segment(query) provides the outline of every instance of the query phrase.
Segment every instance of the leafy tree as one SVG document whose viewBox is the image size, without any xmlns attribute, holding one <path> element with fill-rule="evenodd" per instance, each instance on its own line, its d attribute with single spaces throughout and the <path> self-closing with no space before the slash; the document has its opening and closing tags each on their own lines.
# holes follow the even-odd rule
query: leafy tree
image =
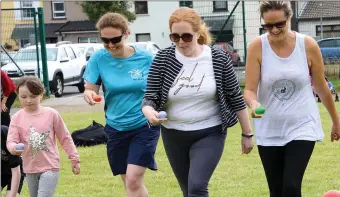
<svg viewBox="0 0 340 197">
<path fill-rule="evenodd" d="M 136 18 L 136 17 L 135 13 L 129 11 L 129 8 L 133 7 L 132 6 L 132 2 L 130 1 L 85 1 L 81 3 L 81 4 L 84 14 L 85 12 L 91 21 L 96 21 L 102 16 L 108 12 L 114 12 L 122 14 L 127 18 L 129 22 L 133 22 Z"/>
</svg>

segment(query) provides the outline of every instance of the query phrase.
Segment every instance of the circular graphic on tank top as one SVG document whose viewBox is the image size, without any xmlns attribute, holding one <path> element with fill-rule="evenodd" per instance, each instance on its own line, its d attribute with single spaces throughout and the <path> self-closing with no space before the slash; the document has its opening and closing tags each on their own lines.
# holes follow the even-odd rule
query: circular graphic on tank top
<svg viewBox="0 0 340 197">
<path fill-rule="evenodd" d="M 285 79 L 282 79 L 275 81 L 272 86 L 272 90 L 274 95 L 281 101 L 287 100 L 286 101 L 290 99 L 294 93 L 296 89 L 296 86 L 294 82 L 290 80 Z"/>
</svg>

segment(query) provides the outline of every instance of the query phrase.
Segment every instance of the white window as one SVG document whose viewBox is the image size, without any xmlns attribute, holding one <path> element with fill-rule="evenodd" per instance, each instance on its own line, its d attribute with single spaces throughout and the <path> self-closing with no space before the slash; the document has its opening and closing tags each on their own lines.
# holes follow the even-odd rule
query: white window
<svg viewBox="0 0 340 197">
<path fill-rule="evenodd" d="M 52 10 L 53 18 L 66 18 L 65 9 L 65 7 L 64 2 L 58 1 L 53 1 L 52 4 Z"/>
<path fill-rule="evenodd" d="M 151 37 L 150 33 L 145 33 L 141 34 L 136 34 L 136 41 L 138 42 L 142 42 L 151 41 Z"/>
<path fill-rule="evenodd" d="M 213 1 L 213 10 L 214 12 L 223 11 L 228 11 L 228 2 L 226 1 Z"/>
<path fill-rule="evenodd" d="M 24 9 L 23 11 L 22 9 L 21 16 L 24 19 L 29 19 L 33 17 L 34 17 L 35 11 L 32 9 Z M 21 3 L 20 7 L 23 8 L 34 8 L 33 6 L 33 2 L 31 1 L 23 1 L 19 2 Z"/>
<path fill-rule="evenodd" d="M 78 37 L 78 43 L 98 43 L 98 41 L 97 37 Z"/>
<path fill-rule="evenodd" d="M 146 1 L 135 1 L 135 13 L 138 14 L 148 14 L 148 2 Z"/>
</svg>

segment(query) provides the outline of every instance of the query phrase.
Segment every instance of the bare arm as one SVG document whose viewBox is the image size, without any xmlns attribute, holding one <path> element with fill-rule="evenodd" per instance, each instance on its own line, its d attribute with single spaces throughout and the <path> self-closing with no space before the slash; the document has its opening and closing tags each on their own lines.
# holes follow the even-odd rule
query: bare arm
<svg viewBox="0 0 340 197">
<path fill-rule="evenodd" d="M 262 59 L 261 57 L 262 51 L 261 41 L 260 37 L 258 37 L 252 41 L 249 46 L 248 49 L 246 65 L 246 82 L 244 91 L 244 95 L 245 101 L 249 107 L 251 107 L 253 101 L 257 101 L 257 93 L 258 85 L 260 78 L 260 71 L 261 67 L 260 67 Z"/>
<path fill-rule="evenodd" d="M 329 113 L 333 122 L 333 124 L 339 124 L 339 119 L 335 106 L 332 95 L 328 86 L 325 80 L 324 71 L 324 66 L 321 51 L 316 41 L 312 38 L 308 36 L 305 37 L 305 42 L 307 58 L 308 63 L 311 68 L 312 74 L 312 78 L 315 92 L 318 94 L 323 104 Z"/>
<path fill-rule="evenodd" d="M 16 197 L 17 195 L 20 182 L 21 174 L 20 170 L 20 166 L 18 166 L 14 168 L 11 168 L 12 175 L 11 184 L 11 189 L 9 193 L 8 197 Z M 7 197 L 7 195 L 5 196 Z"/>
<path fill-rule="evenodd" d="M 99 94 L 100 85 L 96 85 L 88 82 L 86 82 L 85 89 L 85 91 L 93 91 L 97 94 Z"/>
<path fill-rule="evenodd" d="M 244 110 L 237 111 L 236 114 L 239 120 L 241 126 L 242 132 L 243 134 L 247 134 L 248 135 L 252 133 L 251 125 L 250 122 L 248 113 L 247 109 L 242 109 Z"/>
</svg>

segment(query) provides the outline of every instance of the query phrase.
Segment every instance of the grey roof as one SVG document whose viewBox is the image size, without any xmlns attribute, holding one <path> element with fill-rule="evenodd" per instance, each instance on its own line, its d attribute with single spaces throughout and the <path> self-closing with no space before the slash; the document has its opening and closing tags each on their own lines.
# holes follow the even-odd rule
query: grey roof
<svg viewBox="0 0 340 197">
<path fill-rule="evenodd" d="M 53 38 L 58 36 L 55 33 L 56 30 L 65 24 L 66 23 L 47 23 L 49 24 L 45 24 L 45 34 L 46 38 Z"/>
<path fill-rule="evenodd" d="M 96 26 L 96 22 L 91 21 L 87 20 L 85 21 L 69 21 L 67 22 L 62 26 L 57 29 L 56 32 L 66 32 L 83 31 L 95 31 L 97 30 L 95 24 Z"/>
<path fill-rule="evenodd" d="M 339 18 L 340 21 L 340 1 L 307 1 L 306 3 L 299 14 L 298 20 L 299 19 L 318 19 L 322 16 L 324 18 Z"/>
<path fill-rule="evenodd" d="M 16 24 L 12 32 L 11 39 L 17 40 L 22 39 L 29 39 L 30 37 L 34 37 L 35 33 L 35 29 L 33 24 Z M 39 31 L 38 26 L 36 27 L 37 31 Z M 37 32 L 38 34 L 39 36 L 39 32 Z"/>
</svg>

